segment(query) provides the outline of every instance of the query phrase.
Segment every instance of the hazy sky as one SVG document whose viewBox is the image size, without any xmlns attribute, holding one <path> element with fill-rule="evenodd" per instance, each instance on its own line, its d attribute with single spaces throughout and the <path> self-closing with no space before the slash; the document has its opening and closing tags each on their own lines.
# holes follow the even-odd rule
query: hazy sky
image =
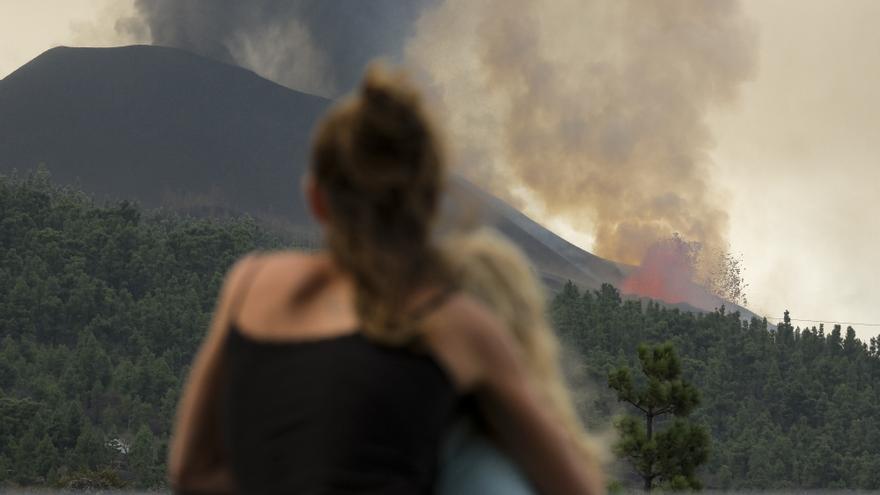
<svg viewBox="0 0 880 495">
<path fill-rule="evenodd" d="M 713 154 L 720 180 L 730 194 L 731 240 L 734 250 L 743 254 L 750 286 L 750 300 L 755 311 L 778 316 L 787 307 L 794 317 L 880 323 L 880 141 L 880 29 L 880 2 L 870 0 L 820 1 L 750 0 L 745 5 L 760 26 L 759 68 L 755 80 L 745 85 L 738 106 L 716 111 L 710 120 L 718 144 Z M 863 339 L 880 332 L 879 327 L 855 327 Z"/>
<path fill-rule="evenodd" d="M 113 28 L 113 18 L 133 12 L 132 0 L 0 0 L 0 77 L 4 77 L 9 73 L 52 46 L 67 45 L 111 46 L 125 40 L 121 40 Z"/>
<path fill-rule="evenodd" d="M 745 84 L 735 105 L 714 109 L 709 119 L 717 143 L 712 153 L 716 182 L 728 199 L 733 251 L 742 255 L 749 284 L 750 308 L 768 316 L 780 316 L 787 307 L 795 318 L 880 323 L 880 147 L 880 28 L 880 2 L 872 0 L 800 0 L 745 0 L 745 7 L 760 29 L 758 70 L 753 80 Z M 131 12 L 131 2 L 108 0 L 0 0 L 0 78 L 54 45 L 112 45 L 139 39 L 119 40 L 113 28 L 114 20 Z M 591 233 L 579 233 L 552 219 L 538 218 L 589 250 Z M 862 340 L 880 333 L 880 327 L 855 326 Z"/>
</svg>

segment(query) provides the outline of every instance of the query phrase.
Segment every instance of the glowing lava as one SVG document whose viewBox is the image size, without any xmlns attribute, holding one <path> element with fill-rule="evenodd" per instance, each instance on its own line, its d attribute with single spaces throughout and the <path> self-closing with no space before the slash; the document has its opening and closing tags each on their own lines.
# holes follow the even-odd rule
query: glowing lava
<svg viewBox="0 0 880 495">
<path fill-rule="evenodd" d="M 699 245 L 684 241 L 678 234 L 670 238 L 656 242 L 648 249 L 641 263 L 621 284 L 621 292 L 658 300 L 673 304 L 686 303 L 701 309 L 710 310 L 721 305 L 721 300 L 694 282 Z"/>
</svg>

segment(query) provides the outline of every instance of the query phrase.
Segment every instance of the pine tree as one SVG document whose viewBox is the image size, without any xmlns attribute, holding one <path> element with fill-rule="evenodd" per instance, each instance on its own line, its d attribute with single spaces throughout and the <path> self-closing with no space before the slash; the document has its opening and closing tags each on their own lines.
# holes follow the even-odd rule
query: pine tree
<svg viewBox="0 0 880 495">
<path fill-rule="evenodd" d="M 644 482 L 644 489 L 649 492 L 658 481 L 670 489 L 700 488 L 701 484 L 695 474 L 696 468 L 708 459 L 709 435 L 704 427 L 686 419 L 699 402 L 698 390 L 682 379 L 681 363 L 671 343 L 650 347 L 643 344 L 639 346 L 638 353 L 642 373 L 647 383 L 637 389 L 630 368 L 625 366 L 611 372 L 608 377 L 609 387 L 616 391 L 618 400 L 630 404 L 642 413 L 643 419 L 633 416 L 624 416 L 617 423 L 620 439 L 616 447 L 617 453 L 629 460 Z M 676 418 L 662 432 L 654 431 L 657 418 L 670 413 Z"/>
<path fill-rule="evenodd" d="M 77 440 L 73 452 L 73 465 L 81 469 L 95 470 L 106 465 L 111 457 L 112 452 L 107 446 L 106 442 L 102 433 L 88 423 L 85 423 Z"/>
<path fill-rule="evenodd" d="M 555 314 L 556 329 L 562 336 L 573 336 L 581 323 L 580 304 L 581 295 L 579 290 L 575 284 L 569 280 L 564 286 L 552 303 L 552 310 Z"/>
<path fill-rule="evenodd" d="M 157 450 L 156 441 L 153 434 L 147 425 L 142 425 L 138 431 L 133 441 L 129 455 L 130 461 L 130 467 L 138 485 L 142 487 L 151 487 L 158 481 L 156 476 L 157 468 Z"/>
</svg>

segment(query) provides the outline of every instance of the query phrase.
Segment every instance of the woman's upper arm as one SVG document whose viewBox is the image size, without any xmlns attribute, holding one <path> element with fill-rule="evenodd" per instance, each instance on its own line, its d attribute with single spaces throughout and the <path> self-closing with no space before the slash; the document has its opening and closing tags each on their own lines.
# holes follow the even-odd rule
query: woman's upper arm
<svg viewBox="0 0 880 495">
<path fill-rule="evenodd" d="M 588 465 L 559 423 L 554 421 L 548 410 L 541 406 L 537 392 L 531 386 L 512 338 L 496 319 L 482 315 L 472 319 L 467 334 L 473 349 L 482 365 L 474 386 L 474 391 L 486 419 L 500 440 L 518 462 L 540 492 L 550 494 L 598 494 L 604 492 L 604 483 L 597 464 Z"/>
<path fill-rule="evenodd" d="M 239 296 L 242 280 L 253 267 L 255 256 L 249 255 L 236 262 L 227 274 L 219 293 L 210 328 L 197 353 L 184 387 L 177 411 L 177 416 L 169 450 L 168 469 L 172 488 L 190 484 L 190 478 L 198 478 L 198 484 L 213 485 L 204 488 L 219 488 L 229 483 L 228 470 L 222 466 L 222 440 L 217 433 L 219 425 L 215 416 L 219 382 L 222 375 L 222 357 L 223 345 L 228 333 L 233 303 Z"/>
</svg>

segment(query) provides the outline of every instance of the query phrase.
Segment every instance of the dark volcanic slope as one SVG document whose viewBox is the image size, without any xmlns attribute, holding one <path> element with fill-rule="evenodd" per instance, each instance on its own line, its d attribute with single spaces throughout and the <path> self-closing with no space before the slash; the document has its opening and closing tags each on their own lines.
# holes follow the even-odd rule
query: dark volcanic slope
<svg viewBox="0 0 880 495">
<path fill-rule="evenodd" d="M 55 48 L 44 53 L 0 82 L 0 171 L 31 169 L 43 161 L 59 183 L 72 183 L 99 196 L 136 199 L 149 206 L 167 206 L 193 211 L 245 212 L 295 227 L 307 228 L 312 224 L 296 192 L 299 179 L 306 167 L 310 129 L 331 101 L 284 88 L 243 69 L 174 49 L 151 46 L 132 46 L 115 48 Z M 527 252 L 552 288 L 570 279 L 583 286 L 595 288 L 603 282 L 618 283 L 622 276 L 618 266 L 576 248 L 498 199 L 459 178 L 451 201 L 480 210 L 483 219 L 497 226 Z"/>
<path fill-rule="evenodd" d="M 57 181 L 80 183 L 86 190 L 102 195 L 137 199 L 152 207 L 163 203 L 191 207 L 205 204 L 228 205 L 229 209 L 287 216 L 297 222 L 306 218 L 304 208 L 293 195 L 307 159 L 308 141 L 312 124 L 329 103 L 325 99 L 289 90 L 243 69 L 196 56 L 180 50 L 149 46 L 133 46 L 116 48 L 57 48 L 49 50 L 4 79 L 0 85 L 0 170 L 28 169 L 44 161 Z"/>
<path fill-rule="evenodd" d="M 493 225 L 516 243 L 539 267 L 543 277 L 548 286 L 554 289 L 560 288 L 566 281 L 571 280 L 582 287 L 599 288 L 603 282 L 617 285 L 624 277 L 623 271 L 616 264 L 593 255 L 571 244 L 526 216 L 505 202 L 463 179 L 459 179 L 453 182 L 454 198 L 479 212 L 481 222 Z"/>
</svg>

